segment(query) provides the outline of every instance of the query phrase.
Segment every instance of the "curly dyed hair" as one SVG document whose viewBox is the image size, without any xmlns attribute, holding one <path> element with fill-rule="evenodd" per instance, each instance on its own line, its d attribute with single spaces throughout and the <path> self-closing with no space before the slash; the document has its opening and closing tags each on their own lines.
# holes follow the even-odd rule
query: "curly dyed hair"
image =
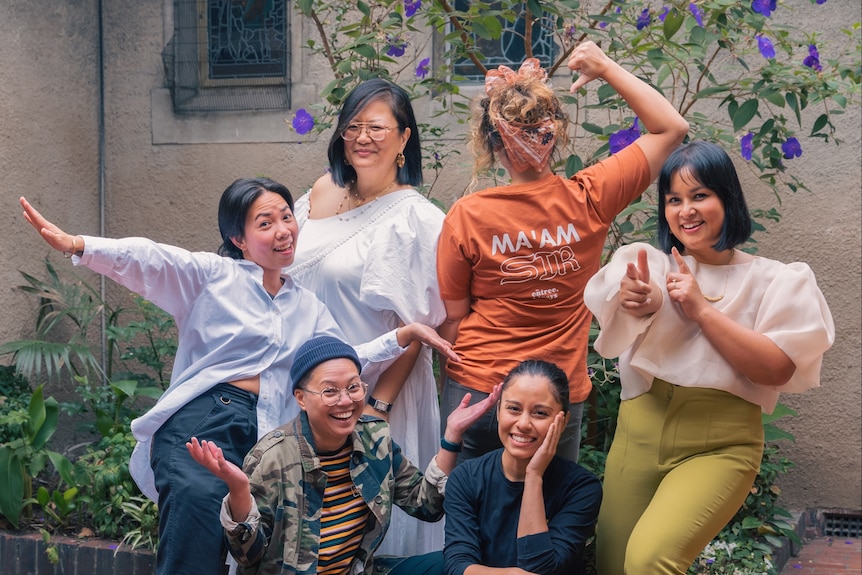
<svg viewBox="0 0 862 575">
<path fill-rule="evenodd" d="M 473 100 L 471 117 L 469 146 L 474 155 L 473 179 L 469 189 L 474 188 L 480 175 L 493 168 L 497 163 L 498 155 L 502 149 L 502 142 L 495 126 L 495 120 L 499 118 L 512 122 L 527 124 L 535 124 L 549 117 L 554 120 L 556 137 L 554 156 L 558 156 L 560 150 L 567 144 L 569 119 L 552 87 L 544 80 L 538 78 L 520 76 L 510 83 L 495 85 L 490 94 L 484 93 Z"/>
</svg>

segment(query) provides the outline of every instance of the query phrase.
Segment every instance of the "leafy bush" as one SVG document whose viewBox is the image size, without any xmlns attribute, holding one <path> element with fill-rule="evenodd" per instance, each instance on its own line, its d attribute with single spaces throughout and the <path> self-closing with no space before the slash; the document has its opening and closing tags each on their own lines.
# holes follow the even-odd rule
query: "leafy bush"
<svg viewBox="0 0 862 575">
<path fill-rule="evenodd" d="M 177 347 L 173 318 L 152 304 L 135 295 L 132 308 L 112 308 L 94 289 L 73 273 L 61 275 L 47 259 L 45 279 L 21 272 L 28 284 L 18 288 L 39 298 L 35 339 L 14 341 L 0 345 L 0 354 L 12 354 L 16 366 L 0 366 L 0 404 L 10 410 L 0 423 L 0 471 L 10 487 L 0 495 L 0 513 L 17 527 L 22 513 L 49 534 L 86 524 L 96 535 L 133 544 L 156 546 L 158 517 L 155 505 L 145 503 L 128 470 L 128 461 L 135 444 L 129 425 L 142 410 L 139 398 L 157 398 L 167 386 L 168 372 Z M 101 439 L 86 448 L 73 466 L 66 458 L 45 448 L 56 427 L 60 408 L 73 415 L 92 414 L 96 422 L 86 424 L 86 417 L 78 420 L 101 434 Z M 60 406 L 54 398 L 42 399 L 43 384 L 33 391 L 25 376 L 61 381 L 64 374 L 75 384 L 75 399 Z M 103 369 L 99 342 L 95 342 L 89 332 L 103 312 L 106 318 L 107 360 Z M 45 464 L 50 458 L 61 478 L 48 474 Z M 41 516 L 33 515 L 33 509 L 41 509 Z"/>
</svg>

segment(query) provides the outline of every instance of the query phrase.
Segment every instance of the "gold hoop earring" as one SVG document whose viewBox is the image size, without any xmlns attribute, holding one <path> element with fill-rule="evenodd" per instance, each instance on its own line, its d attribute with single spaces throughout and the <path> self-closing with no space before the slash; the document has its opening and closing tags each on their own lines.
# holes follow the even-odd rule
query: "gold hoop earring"
<svg viewBox="0 0 862 575">
<path fill-rule="evenodd" d="M 405 158 L 404 153 L 400 152 L 396 155 L 396 164 L 399 169 L 404 167 L 405 163 Z"/>
</svg>

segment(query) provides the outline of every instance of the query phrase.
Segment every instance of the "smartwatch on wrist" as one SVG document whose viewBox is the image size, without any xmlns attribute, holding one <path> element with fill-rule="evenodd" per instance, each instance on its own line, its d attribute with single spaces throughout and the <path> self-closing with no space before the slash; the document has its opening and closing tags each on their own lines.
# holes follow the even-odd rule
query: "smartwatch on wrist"
<svg viewBox="0 0 862 575">
<path fill-rule="evenodd" d="M 373 409 L 379 412 L 383 413 L 387 413 L 391 412 L 393 405 L 391 404 L 375 398 L 373 396 L 369 396 L 368 403 Z"/>
</svg>

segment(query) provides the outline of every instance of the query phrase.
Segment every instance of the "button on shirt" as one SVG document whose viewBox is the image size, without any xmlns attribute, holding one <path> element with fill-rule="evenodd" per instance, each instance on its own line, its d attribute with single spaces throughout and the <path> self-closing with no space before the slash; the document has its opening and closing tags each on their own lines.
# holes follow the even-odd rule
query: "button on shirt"
<svg viewBox="0 0 862 575">
<path fill-rule="evenodd" d="M 284 284 L 273 298 L 263 288 L 263 269 L 253 262 L 228 258 L 211 253 L 193 252 L 141 238 L 112 239 L 84 236 L 85 250 L 82 256 L 73 256 L 73 263 L 102 274 L 154 303 L 173 317 L 178 328 L 178 345 L 169 387 L 152 409 L 132 422 L 131 427 L 138 442 L 130 461 L 130 471 L 144 494 L 157 502 L 157 494 L 149 462 L 150 446 L 153 435 L 167 419 L 187 403 L 217 383 L 233 381 L 260 375 L 260 387 L 257 408 L 259 437 L 294 418 L 300 412 L 292 394 L 289 372 L 296 350 L 310 338 L 324 334 L 347 340 L 324 304 L 312 293 L 283 275 Z M 403 352 L 393 331 L 355 348 L 362 364 L 390 360 Z"/>
</svg>

